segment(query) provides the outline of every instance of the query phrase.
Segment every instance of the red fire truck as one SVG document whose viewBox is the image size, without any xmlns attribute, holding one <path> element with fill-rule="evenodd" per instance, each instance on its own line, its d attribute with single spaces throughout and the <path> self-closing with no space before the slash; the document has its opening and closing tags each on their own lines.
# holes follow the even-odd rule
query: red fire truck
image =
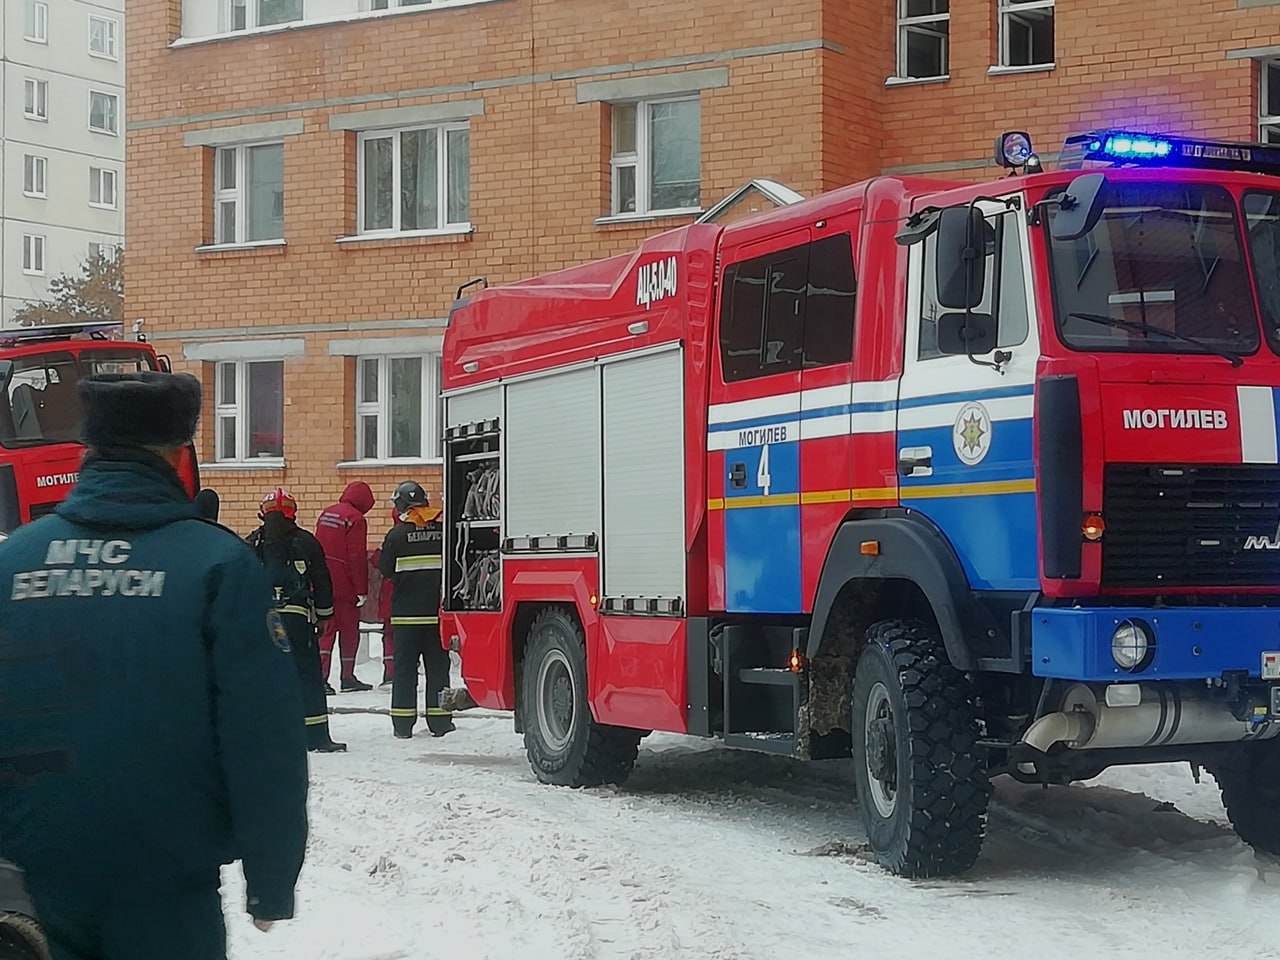
<svg viewBox="0 0 1280 960">
<path fill-rule="evenodd" d="M 1280 149 L 1109 131 L 1071 139 L 1062 170 L 1043 172 L 1025 134 L 1002 135 L 996 153 L 1010 177 L 977 185 L 885 176 L 724 227 L 696 224 L 651 238 L 633 253 L 499 288 L 461 291 L 445 339 L 447 571 L 441 636 L 461 653 L 464 682 L 479 705 L 514 711 L 534 771 L 543 782 L 576 786 L 623 780 L 647 731 L 673 731 L 808 760 L 852 755 L 866 833 L 882 864 L 908 877 L 956 873 L 973 865 L 982 844 L 992 776 L 1055 784 L 1092 778 L 1113 764 L 1184 761 L 1214 773 L 1239 835 L 1262 850 L 1280 851 L 1280 365 Z"/>
<path fill-rule="evenodd" d="M 0 535 L 51 511 L 67 494 L 77 478 L 83 452 L 80 442 L 80 411 L 77 390 L 78 381 L 93 374 L 161 369 L 161 359 L 146 341 L 121 339 L 119 324 L 72 324 L 0 331 Z"/>
</svg>

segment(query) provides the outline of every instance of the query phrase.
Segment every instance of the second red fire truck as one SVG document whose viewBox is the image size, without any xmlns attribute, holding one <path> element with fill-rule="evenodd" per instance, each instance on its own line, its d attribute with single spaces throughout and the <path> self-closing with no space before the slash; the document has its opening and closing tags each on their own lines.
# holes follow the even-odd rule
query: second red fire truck
<svg viewBox="0 0 1280 960">
<path fill-rule="evenodd" d="M 1092 778 L 1111 765 L 1183 760 L 1213 772 L 1239 835 L 1264 851 L 1280 847 L 1280 372 L 1280 149 L 1108 131 L 1074 139 L 1075 168 L 1042 173 L 1024 134 L 1003 136 L 997 154 L 1014 176 L 979 185 L 885 176 L 725 227 L 697 224 L 649 239 L 637 252 L 460 298 L 445 339 L 447 571 L 442 633 L 461 653 L 465 683 L 480 705 L 515 711 L 535 774 L 545 782 L 578 786 L 623 780 L 647 731 L 673 731 L 800 758 L 852 757 L 869 843 L 888 868 L 911 877 L 963 872 L 979 855 L 993 775 L 1053 784 Z"/>
</svg>

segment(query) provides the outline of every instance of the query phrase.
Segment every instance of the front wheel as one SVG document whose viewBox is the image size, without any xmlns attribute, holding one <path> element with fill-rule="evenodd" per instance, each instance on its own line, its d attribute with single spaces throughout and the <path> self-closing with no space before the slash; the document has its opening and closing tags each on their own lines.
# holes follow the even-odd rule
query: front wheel
<svg viewBox="0 0 1280 960">
<path fill-rule="evenodd" d="M 587 696 L 587 668 L 584 636 L 577 620 L 562 608 L 543 609 L 530 628 L 523 666 L 520 707 L 527 755 L 535 775 L 544 783 L 575 787 L 624 783 L 635 764 L 642 731 L 599 724 L 592 718 Z"/>
<path fill-rule="evenodd" d="M 852 700 L 852 734 L 855 758 L 855 776 L 861 811 L 871 847 L 882 864 L 896 874 L 914 878 L 954 875 L 969 870 L 977 860 L 984 837 L 990 784 L 977 754 L 977 730 L 972 690 L 967 678 L 949 664 L 941 637 L 932 626 L 916 621 L 885 621 L 868 628 L 865 647 L 856 668 Z"/>
<path fill-rule="evenodd" d="M 1257 850 L 1272 855 L 1280 856 L 1280 822 L 1276 821 L 1280 808 L 1280 740 L 1239 746 L 1228 759 L 1212 767 L 1211 771 L 1220 786 L 1222 798 L 1229 819 L 1239 837 Z"/>
</svg>

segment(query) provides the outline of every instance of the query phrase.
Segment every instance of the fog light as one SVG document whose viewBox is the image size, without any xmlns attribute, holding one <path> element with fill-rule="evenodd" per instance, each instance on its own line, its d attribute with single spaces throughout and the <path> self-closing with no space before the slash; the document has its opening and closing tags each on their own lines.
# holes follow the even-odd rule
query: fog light
<svg viewBox="0 0 1280 960">
<path fill-rule="evenodd" d="M 1117 666 L 1126 671 L 1135 672 L 1143 668 L 1151 657 L 1154 647 L 1154 639 L 1148 626 L 1140 621 L 1127 620 L 1117 625 L 1112 638 L 1112 656 Z"/>
<path fill-rule="evenodd" d="M 1086 517 L 1082 525 L 1082 535 L 1086 541 L 1096 542 L 1101 540 L 1105 532 L 1105 523 L 1102 517 L 1096 514 L 1092 514 Z"/>
</svg>

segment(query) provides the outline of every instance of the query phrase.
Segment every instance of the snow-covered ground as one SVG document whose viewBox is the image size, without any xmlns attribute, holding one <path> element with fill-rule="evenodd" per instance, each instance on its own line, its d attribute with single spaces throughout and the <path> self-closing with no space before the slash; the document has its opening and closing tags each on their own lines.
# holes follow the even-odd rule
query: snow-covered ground
<svg viewBox="0 0 1280 960">
<path fill-rule="evenodd" d="M 225 886 L 233 960 L 429 960 L 507 960 L 827 958 L 1139 958 L 1280 958 L 1280 866 L 1261 862 L 1231 834 L 1211 777 L 1197 786 L 1184 766 L 1113 770 L 1098 785 L 1042 790 L 1002 780 L 997 787 L 985 853 L 974 872 L 959 881 L 910 882 L 887 875 L 865 855 L 848 762 L 804 765 L 778 758 L 726 751 L 691 739 L 659 735 L 644 740 L 636 772 L 624 788 L 576 791 L 537 784 L 508 716 L 473 711 L 457 718 L 458 732 L 444 739 L 393 740 L 388 717 L 367 712 L 334 716 L 333 734 L 350 744 L 350 754 L 312 758 L 311 843 L 300 884 L 298 918 L 260 935 L 245 918 L 238 867 L 225 871 Z M 388 693 L 335 697 L 338 710 L 386 708 Z"/>
</svg>

